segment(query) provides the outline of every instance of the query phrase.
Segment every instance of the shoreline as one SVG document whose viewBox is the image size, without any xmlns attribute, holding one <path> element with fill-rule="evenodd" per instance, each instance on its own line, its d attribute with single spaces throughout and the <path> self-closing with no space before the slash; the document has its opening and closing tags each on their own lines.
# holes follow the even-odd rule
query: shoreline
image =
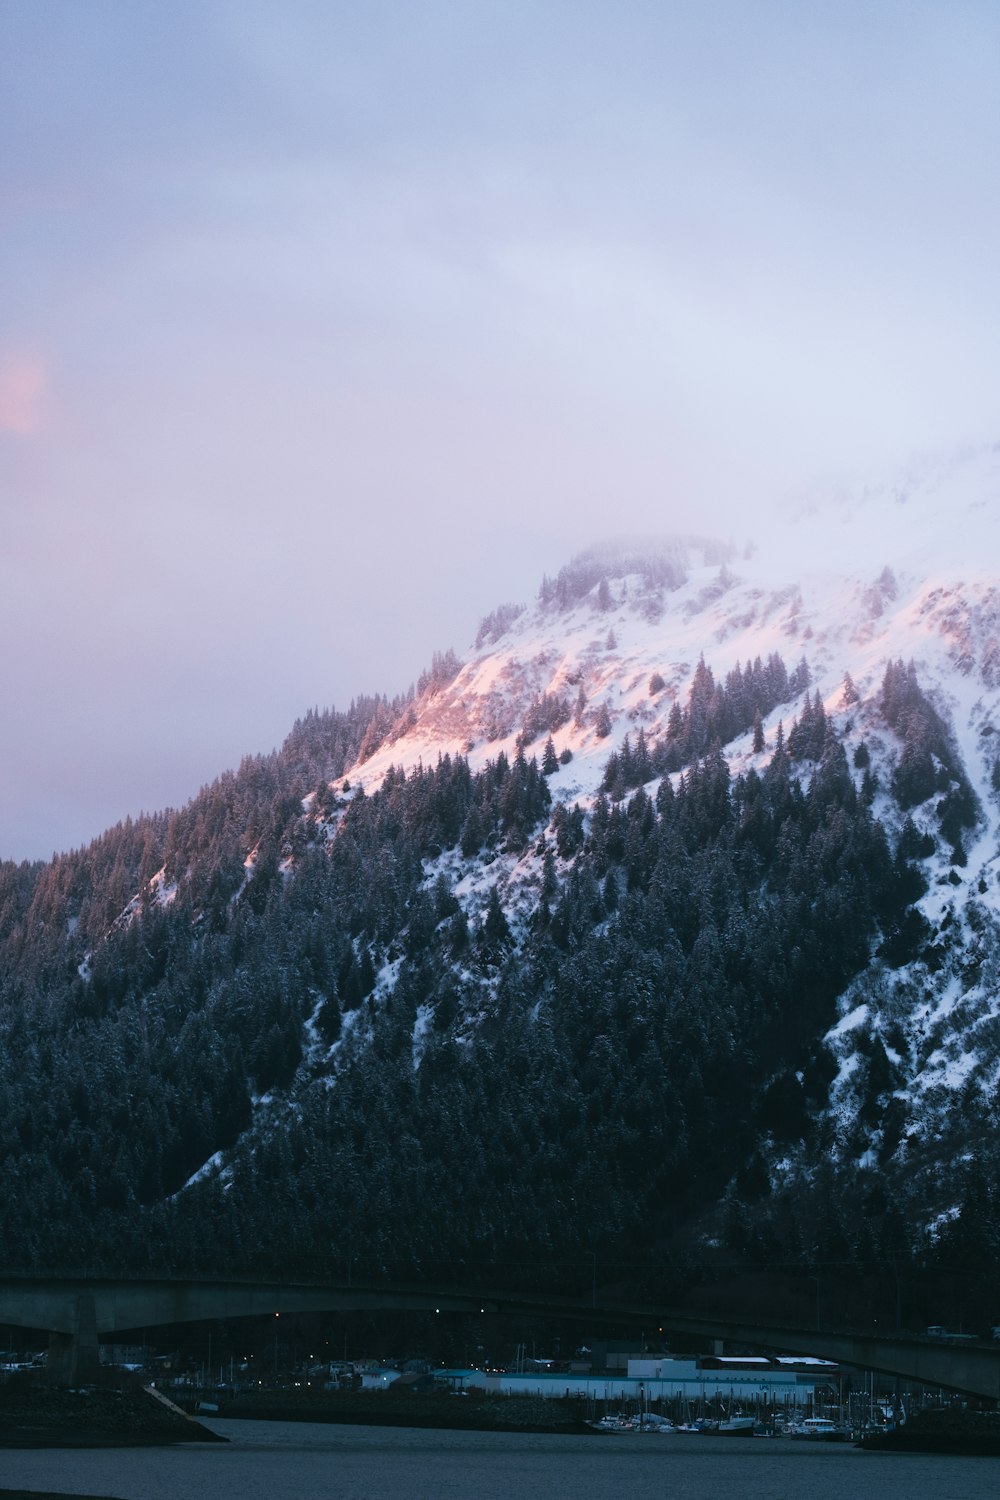
<svg viewBox="0 0 1000 1500">
<path fill-rule="evenodd" d="M 922 1453 L 949 1456 L 1000 1457 L 1000 1412 L 947 1407 L 920 1411 L 908 1421 L 889 1431 L 869 1434 L 858 1445 L 867 1451 L 885 1453 Z"/>
<path fill-rule="evenodd" d="M 507 1397 L 472 1400 L 436 1393 L 410 1393 L 396 1398 L 386 1393 L 297 1393 L 293 1396 L 270 1392 L 248 1392 L 219 1403 L 219 1411 L 202 1415 L 222 1419 L 317 1422 L 322 1424 L 402 1427 L 465 1431 L 564 1434 L 583 1435 L 592 1433 L 577 1402 L 563 1403 L 540 1397 Z"/>
<path fill-rule="evenodd" d="M 412 1393 L 394 1398 L 384 1393 L 248 1391 L 219 1402 L 217 1411 L 198 1410 L 199 1402 L 191 1399 L 186 1410 L 155 1388 L 61 1390 L 28 1384 L 0 1387 L 0 1449 L 73 1449 L 157 1447 L 191 1443 L 228 1443 L 229 1439 L 198 1420 L 241 1420 L 407 1428 L 466 1432 L 602 1436 L 587 1421 L 580 1403 L 528 1396 L 465 1400 L 439 1393 Z M 867 1452 L 936 1454 L 953 1457 L 1000 1457 L 1000 1413 L 949 1408 L 925 1412 L 892 1431 L 867 1434 L 853 1445 Z M 0 1488 L 0 1500 L 16 1495 Z"/>
<path fill-rule="evenodd" d="M 117 1448 L 165 1446 L 190 1442 L 224 1443 L 229 1440 L 210 1430 L 159 1393 L 145 1390 L 106 1390 L 98 1389 L 60 1390 L 30 1385 L 11 1387 L 0 1387 L 0 1450 L 34 1448 Z"/>
</svg>

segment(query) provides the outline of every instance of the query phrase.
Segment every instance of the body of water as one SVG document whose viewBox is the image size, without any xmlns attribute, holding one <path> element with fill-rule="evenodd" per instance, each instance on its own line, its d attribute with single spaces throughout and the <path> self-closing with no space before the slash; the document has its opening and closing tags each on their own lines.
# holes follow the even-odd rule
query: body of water
<svg viewBox="0 0 1000 1500">
<path fill-rule="evenodd" d="M 231 1440 L 225 1445 L 188 1445 L 156 1449 L 0 1451 L 0 1487 L 131 1500 L 565 1500 L 628 1500 L 632 1497 L 728 1496 L 736 1500 L 912 1500 L 994 1500 L 1000 1486 L 1000 1460 L 866 1453 L 847 1445 L 809 1445 L 785 1439 L 736 1439 L 653 1434 L 601 1436 L 490 1434 L 434 1430 L 212 1419 L 208 1425 Z"/>
</svg>

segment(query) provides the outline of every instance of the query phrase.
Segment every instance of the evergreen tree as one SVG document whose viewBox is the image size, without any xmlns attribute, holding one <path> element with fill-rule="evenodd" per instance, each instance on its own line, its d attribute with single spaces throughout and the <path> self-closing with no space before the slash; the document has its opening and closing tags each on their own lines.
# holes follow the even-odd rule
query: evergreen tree
<svg viewBox="0 0 1000 1500">
<path fill-rule="evenodd" d="M 480 930 L 479 947 L 481 955 L 487 962 L 494 963 L 498 961 L 511 938 L 509 926 L 498 896 L 495 884 L 490 890 L 483 922 Z"/>
<path fill-rule="evenodd" d="M 752 748 L 755 754 L 760 754 L 765 750 L 766 746 L 764 734 L 762 717 L 759 708 L 754 709 Z"/>
</svg>

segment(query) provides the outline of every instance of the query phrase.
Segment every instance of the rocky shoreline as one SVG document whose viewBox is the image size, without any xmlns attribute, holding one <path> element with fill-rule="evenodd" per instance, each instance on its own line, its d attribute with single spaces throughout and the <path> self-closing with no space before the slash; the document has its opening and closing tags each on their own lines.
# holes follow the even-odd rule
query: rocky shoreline
<svg viewBox="0 0 1000 1500">
<path fill-rule="evenodd" d="M 889 1431 L 866 1435 L 858 1445 L 869 1451 L 934 1453 L 950 1456 L 1000 1456 L 1000 1411 L 974 1411 L 956 1407 L 947 1407 L 919 1412 L 908 1421 Z"/>
<path fill-rule="evenodd" d="M 0 1500 L 117 1500 L 117 1497 L 90 1495 L 69 1495 L 63 1492 L 12 1490 L 0 1488 Z"/>
<path fill-rule="evenodd" d="M 315 1392 L 304 1390 L 289 1391 L 265 1391 L 241 1393 L 221 1402 L 213 1417 L 419 1427 L 464 1430 L 533 1433 L 589 1433 L 581 1403 L 530 1396 L 462 1396 L 439 1392 L 395 1394 L 388 1392 Z"/>
<path fill-rule="evenodd" d="M 580 1404 L 532 1397 L 463 1397 L 433 1392 L 394 1396 L 389 1393 L 286 1391 L 252 1391 L 221 1399 L 216 1410 L 202 1412 L 194 1396 L 183 1407 L 148 1389 L 115 1390 L 107 1389 L 59 1390 L 29 1383 L 0 1387 L 0 1447 L 79 1447 L 150 1446 L 189 1442 L 224 1442 L 228 1440 L 202 1425 L 198 1417 L 394 1426 L 524 1433 L 589 1433 Z"/>
<path fill-rule="evenodd" d="M 32 1384 L 10 1384 L 0 1387 L 0 1448 L 154 1446 L 186 1442 L 226 1442 L 168 1401 L 144 1390 L 107 1390 L 103 1389 L 59 1390 Z"/>
</svg>

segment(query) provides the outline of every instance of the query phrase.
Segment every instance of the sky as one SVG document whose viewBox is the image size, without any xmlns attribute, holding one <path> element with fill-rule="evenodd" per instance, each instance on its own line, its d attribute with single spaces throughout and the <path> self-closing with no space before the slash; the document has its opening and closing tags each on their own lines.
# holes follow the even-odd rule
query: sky
<svg viewBox="0 0 1000 1500">
<path fill-rule="evenodd" d="M 524 601 L 576 551 L 606 535 L 700 528 L 741 539 L 756 532 L 789 496 L 839 475 L 905 463 L 914 453 L 999 438 L 1000 260 L 1000 10 L 993 0 L 843 0 L 831 7 L 772 0 L 365 0 L 170 0 L 0 0 L 0 858 L 40 858 L 84 844 L 126 815 L 182 804 L 244 755 L 272 750 L 310 706 L 346 708 L 357 694 L 404 691 L 440 648 L 468 649 L 480 617 L 503 600 Z"/>
</svg>

